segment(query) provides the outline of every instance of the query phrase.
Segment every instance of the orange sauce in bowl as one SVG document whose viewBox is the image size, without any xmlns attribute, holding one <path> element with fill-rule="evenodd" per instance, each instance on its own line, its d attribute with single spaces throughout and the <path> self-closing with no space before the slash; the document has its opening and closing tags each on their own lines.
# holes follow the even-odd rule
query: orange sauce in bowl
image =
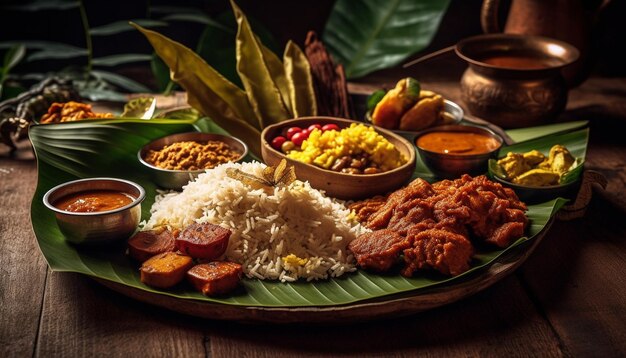
<svg viewBox="0 0 626 358">
<path fill-rule="evenodd" d="M 445 154 L 468 155 L 486 154 L 498 148 L 500 144 L 498 140 L 486 134 L 470 132 L 457 132 L 435 131 L 420 136 L 417 140 L 417 146 L 428 151 Z"/>
<path fill-rule="evenodd" d="M 62 210 L 70 212 L 101 212 L 113 210 L 127 205 L 135 201 L 135 198 L 128 194 L 122 192 L 109 190 L 90 190 L 68 195 L 61 198 L 53 204 L 54 206 Z"/>
</svg>

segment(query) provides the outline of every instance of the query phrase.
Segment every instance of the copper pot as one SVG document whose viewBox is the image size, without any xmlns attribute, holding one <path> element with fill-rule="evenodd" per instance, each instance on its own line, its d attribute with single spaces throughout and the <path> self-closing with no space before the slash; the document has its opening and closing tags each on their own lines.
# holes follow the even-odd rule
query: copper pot
<svg viewBox="0 0 626 358">
<path fill-rule="evenodd" d="M 462 99 L 472 114 L 505 128 L 517 128 L 538 125 L 552 120 L 564 109 L 567 99 L 567 87 L 561 74 L 561 68 L 574 62 L 579 56 L 578 49 L 564 42 L 543 37 L 506 34 L 489 34 L 466 38 L 457 44 L 455 50 L 458 55 L 470 64 L 461 79 Z"/>
</svg>

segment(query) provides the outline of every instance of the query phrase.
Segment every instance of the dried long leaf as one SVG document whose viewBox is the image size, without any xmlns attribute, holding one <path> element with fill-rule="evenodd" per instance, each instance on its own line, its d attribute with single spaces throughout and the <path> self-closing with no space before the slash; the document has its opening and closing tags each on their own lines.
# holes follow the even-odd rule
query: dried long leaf
<svg viewBox="0 0 626 358">
<path fill-rule="evenodd" d="M 317 104 L 310 64 L 302 50 L 292 41 L 288 41 L 284 52 L 283 59 L 286 77 L 288 83 L 290 100 L 292 104 L 292 113 L 294 117 L 313 116 L 317 116 Z"/>
<path fill-rule="evenodd" d="M 259 188 L 270 189 L 277 186 L 288 186 L 296 180 L 295 169 L 293 166 L 287 166 L 287 160 L 283 159 L 276 167 L 268 166 L 263 170 L 261 177 L 247 173 L 235 168 L 228 168 L 225 173 L 231 178 L 241 181 L 241 182 L 254 188 Z"/>
<path fill-rule="evenodd" d="M 145 29 L 138 25 L 130 23 L 146 36 L 157 53 L 169 67 L 172 80 L 181 85 L 187 92 L 189 104 L 211 118 L 219 125 L 227 131 L 245 141 L 255 155 L 260 156 L 260 131 L 261 127 L 244 91 L 223 77 L 190 49 L 181 44 L 153 31 Z"/>
<path fill-rule="evenodd" d="M 290 118 L 296 117 L 294 114 L 292 100 L 291 101 L 289 81 L 286 75 L 285 67 L 276 54 L 263 45 L 258 37 L 256 37 L 261 49 L 264 60 L 268 70 L 275 83 L 276 87 L 280 93 L 281 99 L 287 110 Z"/>
<path fill-rule="evenodd" d="M 292 182 L 296 180 L 295 169 L 293 166 L 288 166 L 286 160 L 282 159 L 281 161 L 275 169 L 274 172 L 273 185 L 288 185 L 292 183 Z"/>
<path fill-rule="evenodd" d="M 236 44 L 237 66 L 237 71 L 241 79 L 250 103 L 261 122 L 261 127 L 290 118 L 290 114 L 283 101 L 279 90 L 267 66 L 261 46 L 253 32 L 247 19 L 238 6 L 231 0 L 231 4 L 238 24 L 238 30 Z"/>
<path fill-rule="evenodd" d="M 254 188 L 270 188 L 273 186 L 272 182 L 266 180 L 258 177 L 252 174 L 247 173 L 235 168 L 227 168 L 226 173 L 230 178 L 241 181 L 241 182 Z"/>
</svg>

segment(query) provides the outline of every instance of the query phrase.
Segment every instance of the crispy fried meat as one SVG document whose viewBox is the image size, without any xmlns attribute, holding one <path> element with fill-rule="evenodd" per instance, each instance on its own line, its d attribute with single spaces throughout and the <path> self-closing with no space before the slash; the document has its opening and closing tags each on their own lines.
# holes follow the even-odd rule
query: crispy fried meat
<svg viewBox="0 0 626 358">
<path fill-rule="evenodd" d="M 519 200 L 513 191 L 489 180 L 484 176 L 473 178 L 467 175 L 455 180 L 444 180 L 432 185 L 421 179 L 417 179 L 405 187 L 391 194 L 386 198 L 379 197 L 353 204 L 352 209 L 357 210 L 357 216 L 365 226 L 375 231 L 361 235 L 349 246 L 361 267 L 382 271 L 388 270 L 399 258 L 402 252 L 404 265 L 403 274 L 409 276 L 419 269 L 434 269 L 446 275 L 457 275 L 469 269 L 469 264 L 474 251 L 470 238 L 501 247 L 507 247 L 516 239 L 523 235 L 528 222 L 525 212 L 527 208 L 525 204 Z"/>
<path fill-rule="evenodd" d="M 363 268 L 369 269 L 376 271 L 383 272 L 389 270 L 398 259 L 399 254 L 410 245 L 406 238 L 394 231 L 389 229 L 382 229 L 363 234 L 354 240 L 349 244 L 349 248 L 354 254 L 357 259 L 358 264 Z"/>
</svg>

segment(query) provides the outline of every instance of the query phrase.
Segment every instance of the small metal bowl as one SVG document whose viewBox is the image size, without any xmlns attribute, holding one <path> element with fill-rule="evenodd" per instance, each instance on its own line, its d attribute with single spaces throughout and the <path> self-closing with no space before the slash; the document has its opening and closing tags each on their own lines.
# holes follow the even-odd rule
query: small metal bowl
<svg viewBox="0 0 626 358">
<path fill-rule="evenodd" d="M 209 133 L 191 132 L 169 135 L 153 141 L 141 148 L 138 153 L 138 159 L 145 167 L 149 169 L 156 184 L 163 188 L 177 190 L 179 190 L 190 181 L 194 180 L 198 175 L 205 172 L 205 169 L 197 170 L 170 170 L 157 167 L 145 161 L 144 158 L 150 150 L 159 150 L 166 146 L 177 142 L 186 141 L 206 142 L 211 141 L 220 141 L 226 143 L 233 150 L 241 153 L 240 157 L 235 162 L 241 161 L 248 153 L 248 148 L 246 144 L 237 138 L 231 136 Z"/>
<path fill-rule="evenodd" d="M 66 240 L 78 244 L 98 244 L 109 243 L 119 240 L 126 239 L 134 233 L 140 221 L 141 215 L 141 203 L 145 197 L 145 190 L 139 185 L 130 181 L 113 178 L 90 178 L 72 181 L 59 185 L 51 189 L 44 195 L 43 200 L 44 205 L 55 213 L 57 223 Z M 135 199 L 132 203 L 114 210 L 95 212 L 72 212 L 59 209 L 54 204 L 64 197 L 69 195 L 92 190 L 109 190 L 122 192 L 131 196 Z"/>
<path fill-rule="evenodd" d="M 463 174 L 468 174 L 473 176 L 483 174 L 487 172 L 488 160 L 496 157 L 503 142 L 503 138 L 492 131 L 482 127 L 466 125 L 447 125 L 445 126 L 434 127 L 423 131 L 414 137 L 413 142 L 417 149 L 420 157 L 426 166 L 439 178 L 451 179 L 460 177 Z M 485 134 L 497 140 L 499 144 L 496 148 L 489 152 L 481 154 L 471 154 L 467 155 L 455 154 L 447 154 L 430 151 L 420 147 L 417 144 L 418 139 L 425 134 L 438 131 L 459 132 L 468 132 Z"/>
</svg>

